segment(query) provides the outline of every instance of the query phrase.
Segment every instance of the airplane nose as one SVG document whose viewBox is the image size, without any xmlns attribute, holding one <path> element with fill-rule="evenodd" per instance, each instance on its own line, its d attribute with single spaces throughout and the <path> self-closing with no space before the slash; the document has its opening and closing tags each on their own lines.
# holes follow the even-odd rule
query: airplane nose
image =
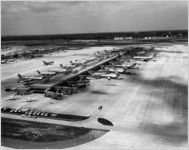
<svg viewBox="0 0 189 150">
<path fill-rule="evenodd" d="M 111 126 L 113 126 L 113 123 L 110 121 L 106 119 L 102 118 L 98 118 L 98 122 L 104 125 Z"/>
</svg>

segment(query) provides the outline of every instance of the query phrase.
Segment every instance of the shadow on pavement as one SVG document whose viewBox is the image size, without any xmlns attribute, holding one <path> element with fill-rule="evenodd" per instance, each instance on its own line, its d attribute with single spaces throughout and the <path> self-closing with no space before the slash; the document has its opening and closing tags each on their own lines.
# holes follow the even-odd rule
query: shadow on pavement
<svg viewBox="0 0 189 150">
<path fill-rule="evenodd" d="M 187 143 L 188 139 L 187 131 L 188 133 L 187 127 L 187 123 L 172 123 L 164 125 L 149 123 L 145 124 L 144 124 L 141 129 L 142 132 L 151 134 L 155 135 L 155 139 L 160 140 L 164 142 L 169 143 L 176 145 L 181 145 L 179 144 Z"/>
<path fill-rule="evenodd" d="M 177 116 L 172 122 L 165 124 L 156 123 L 150 122 L 146 123 L 146 122 L 142 123 L 141 129 L 141 132 L 147 133 L 157 136 L 155 137 L 162 140 L 172 144 L 176 144 L 178 145 L 183 143 L 187 143 L 188 139 L 188 127 L 188 121 L 187 123 L 188 117 L 188 88 L 187 84 L 183 84 L 177 83 L 173 81 L 168 78 L 158 78 L 154 80 L 145 79 L 140 76 L 141 75 L 136 75 L 132 81 L 132 82 L 136 82 L 138 84 L 143 84 L 148 90 L 149 94 L 153 94 L 152 95 L 157 97 L 165 92 L 165 96 L 157 98 L 157 100 L 162 102 L 161 105 L 157 105 L 158 102 L 153 99 L 153 101 L 151 101 L 151 104 L 153 111 L 158 107 L 163 107 L 166 105 L 169 110 L 175 115 L 173 116 Z M 154 92 L 158 92 L 158 94 L 156 93 Z"/>
</svg>

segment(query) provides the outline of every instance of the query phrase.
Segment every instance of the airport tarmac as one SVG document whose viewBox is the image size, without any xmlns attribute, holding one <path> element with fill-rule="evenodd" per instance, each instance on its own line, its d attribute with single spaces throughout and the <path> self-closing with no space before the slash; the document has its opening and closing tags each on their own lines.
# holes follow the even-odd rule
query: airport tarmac
<svg viewBox="0 0 189 150">
<path fill-rule="evenodd" d="M 188 114 L 188 102 L 187 104 L 188 96 L 188 84 L 188 46 L 181 44 L 173 44 L 161 47 L 159 43 L 155 48 L 159 52 L 156 58 L 148 62 L 141 62 L 140 69 L 134 71 L 138 74 L 129 76 L 123 75 L 122 74 L 123 80 L 107 80 L 103 79 L 95 80 L 91 80 L 91 85 L 86 89 L 61 101 L 54 100 L 37 94 L 32 95 L 33 99 L 38 99 L 37 101 L 30 103 L 26 103 L 22 102 L 29 96 L 25 96 L 18 100 L 14 101 L 5 101 L 5 97 L 2 102 L 2 106 L 8 106 L 16 108 L 23 107 L 27 107 L 51 112 L 80 115 L 92 116 L 90 119 L 77 124 L 81 126 L 93 128 L 102 127 L 95 120 L 100 117 L 110 120 L 114 126 L 110 128 L 106 127 L 111 131 L 98 138 L 89 142 L 74 147 L 70 147 L 70 149 L 146 149 L 187 149 L 188 143 L 187 135 L 188 136 L 187 124 Z M 6 76 L 8 68 L 4 67 L 2 71 L 3 80 L 10 76 Z M 98 111 L 98 106 L 103 106 L 102 110 Z"/>
</svg>

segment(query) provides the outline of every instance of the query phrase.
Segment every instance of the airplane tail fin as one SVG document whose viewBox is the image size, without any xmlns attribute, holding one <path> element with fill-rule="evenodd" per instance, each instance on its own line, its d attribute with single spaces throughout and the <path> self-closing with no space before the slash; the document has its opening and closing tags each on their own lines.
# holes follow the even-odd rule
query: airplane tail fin
<svg viewBox="0 0 189 150">
<path fill-rule="evenodd" d="M 22 79 L 22 78 L 21 74 L 17 74 L 17 76 L 20 78 L 18 79 Z"/>
<path fill-rule="evenodd" d="M 37 72 L 40 76 L 41 74 L 41 73 L 38 69 Z"/>
<path fill-rule="evenodd" d="M 135 63 L 128 68 L 130 69 L 135 68 L 137 64 Z"/>
</svg>

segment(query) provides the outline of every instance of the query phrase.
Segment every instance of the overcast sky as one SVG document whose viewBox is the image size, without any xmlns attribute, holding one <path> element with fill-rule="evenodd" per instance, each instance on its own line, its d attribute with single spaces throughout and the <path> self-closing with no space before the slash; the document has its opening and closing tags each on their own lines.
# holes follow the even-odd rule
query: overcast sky
<svg viewBox="0 0 189 150">
<path fill-rule="evenodd" d="M 7 2 L 1 2 L 1 35 L 14 35 L 47 34 L 53 34 L 76 33 L 106 32 L 129 31 L 161 30 L 188 29 L 188 6 L 187 1 L 169 1 L 165 2 L 161 1 L 152 2 L 148 1 L 140 2 L 135 1 L 133 2 L 129 1 L 111 2 L 97 2 L 95 1 L 87 2 L 30 2 L 17 2 L 12 1 Z"/>
</svg>

